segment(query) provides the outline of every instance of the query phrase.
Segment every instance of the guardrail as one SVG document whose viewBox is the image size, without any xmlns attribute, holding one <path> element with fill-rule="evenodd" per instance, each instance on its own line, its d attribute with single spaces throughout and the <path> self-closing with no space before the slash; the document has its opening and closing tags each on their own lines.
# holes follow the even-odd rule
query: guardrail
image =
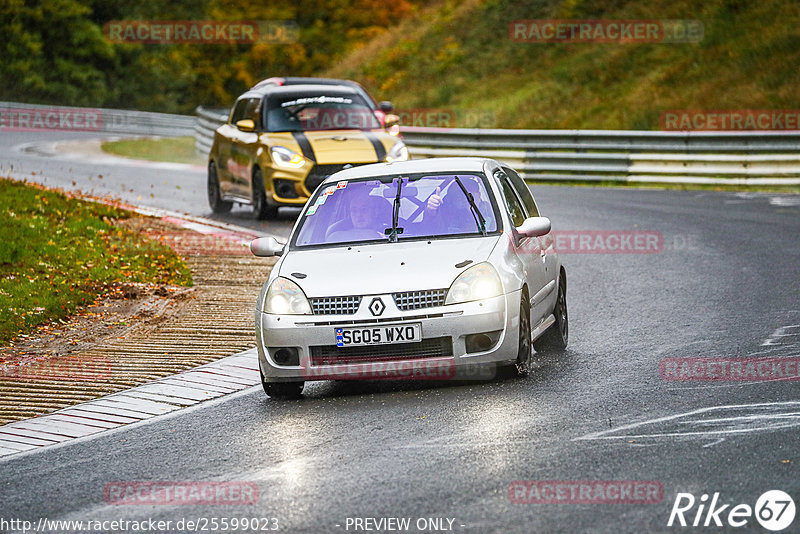
<svg viewBox="0 0 800 534">
<path fill-rule="evenodd" d="M 42 129 L 80 131 L 89 131 L 150 136 L 184 136 L 193 134 L 196 118 L 192 116 L 116 109 L 104 109 L 0 102 L 0 123 L 3 129 L 37 130 Z"/>
<path fill-rule="evenodd" d="M 196 110 L 197 120 L 194 126 L 195 144 L 196 150 L 202 154 L 207 155 L 210 151 L 213 143 L 214 131 L 228 120 L 228 113 L 226 110 L 214 109 L 206 109 L 199 106 Z"/>
<path fill-rule="evenodd" d="M 402 135 L 413 158 L 453 156 L 471 156 L 490 157 L 509 164 L 530 181 L 620 181 L 624 182 L 756 185 L 800 185 L 800 131 L 762 131 L 672 132 L 658 131 L 462 129 L 401 127 Z M 227 111 L 199 108 L 195 128 L 195 143 L 198 151 L 207 154 L 212 146 L 214 130 L 227 120 Z"/>
</svg>

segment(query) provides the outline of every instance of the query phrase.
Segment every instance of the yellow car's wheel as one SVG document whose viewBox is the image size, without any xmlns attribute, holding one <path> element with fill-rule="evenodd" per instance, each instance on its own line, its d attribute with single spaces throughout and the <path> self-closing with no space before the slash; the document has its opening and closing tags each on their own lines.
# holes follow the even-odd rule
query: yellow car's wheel
<svg viewBox="0 0 800 534">
<path fill-rule="evenodd" d="M 226 213 L 230 211 L 233 203 L 222 200 L 216 166 L 213 161 L 208 164 L 207 190 L 209 205 L 214 213 Z"/>
<path fill-rule="evenodd" d="M 278 207 L 271 205 L 267 202 L 262 173 L 259 168 L 254 168 L 252 184 L 253 194 L 253 212 L 257 219 L 261 220 L 275 218 L 278 212 Z"/>
</svg>

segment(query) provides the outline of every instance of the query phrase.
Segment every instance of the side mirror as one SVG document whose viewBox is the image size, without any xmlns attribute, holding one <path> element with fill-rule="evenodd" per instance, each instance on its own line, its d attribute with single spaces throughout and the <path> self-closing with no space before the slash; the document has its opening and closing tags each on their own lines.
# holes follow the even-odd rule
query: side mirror
<svg viewBox="0 0 800 534">
<path fill-rule="evenodd" d="M 389 101 L 381 101 L 379 105 L 379 109 L 385 113 L 389 113 L 393 111 L 393 104 Z"/>
<path fill-rule="evenodd" d="M 551 231 L 551 221 L 546 217 L 531 217 L 524 220 L 520 226 L 516 228 L 517 233 L 529 237 L 537 237 L 545 235 Z"/>
<path fill-rule="evenodd" d="M 266 257 L 281 256 L 283 253 L 285 245 L 279 242 L 273 237 L 263 237 L 252 240 L 249 247 L 252 254 L 258 257 Z"/>
<path fill-rule="evenodd" d="M 244 132 L 255 132 L 255 122 L 250 119 L 244 119 L 236 122 L 236 127 L 240 130 Z"/>
<path fill-rule="evenodd" d="M 384 121 L 384 125 L 387 130 L 395 126 L 399 125 L 400 119 L 399 115 L 391 114 L 386 114 Z"/>
</svg>

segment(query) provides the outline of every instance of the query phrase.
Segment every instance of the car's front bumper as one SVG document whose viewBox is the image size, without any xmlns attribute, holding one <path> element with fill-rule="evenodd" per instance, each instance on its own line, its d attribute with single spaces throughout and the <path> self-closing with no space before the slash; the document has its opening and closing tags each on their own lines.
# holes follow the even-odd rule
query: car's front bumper
<svg viewBox="0 0 800 534">
<path fill-rule="evenodd" d="M 404 312 L 397 309 L 390 295 L 380 295 L 387 304 L 386 309 L 379 317 L 372 317 L 365 307 L 353 315 L 273 315 L 256 311 L 257 344 L 261 371 L 265 381 L 292 381 L 297 380 L 411 378 L 448 379 L 460 377 L 469 378 L 492 378 L 494 367 L 486 364 L 513 362 L 517 357 L 520 298 L 520 291 L 481 301 L 427 308 Z M 321 364 L 320 353 L 326 353 L 328 363 L 337 353 L 335 327 L 368 327 L 383 324 L 401 325 L 418 322 L 421 326 L 422 339 L 418 355 L 407 343 L 401 355 L 392 355 L 392 345 L 371 345 L 380 356 L 371 359 L 369 350 L 360 349 L 357 362 Z M 467 336 L 491 332 L 497 340 L 489 350 L 467 352 Z M 299 365 L 278 365 L 274 358 L 278 348 L 294 347 L 299 353 Z M 430 346 L 450 342 L 449 350 L 443 346 L 442 354 L 434 354 L 421 348 Z"/>
</svg>

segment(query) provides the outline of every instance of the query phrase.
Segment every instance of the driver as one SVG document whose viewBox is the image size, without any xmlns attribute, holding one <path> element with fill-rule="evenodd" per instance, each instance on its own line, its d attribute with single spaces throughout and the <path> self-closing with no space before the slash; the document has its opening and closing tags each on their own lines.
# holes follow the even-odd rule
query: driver
<svg viewBox="0 0 800 534">
<path fill-rule="evenodd" d="M 391 207 L 386 199 L 370 195 L 353 197 L 350 202 L 348 215 L 344 225 L 338 224 L 331 229 L 335 230 L 328 235 L 328 239 L 335 241 L 349 241 L 372 240 L 379 238 L 386 238 L 384 230 L 391 218 Z"/>
</svg>

